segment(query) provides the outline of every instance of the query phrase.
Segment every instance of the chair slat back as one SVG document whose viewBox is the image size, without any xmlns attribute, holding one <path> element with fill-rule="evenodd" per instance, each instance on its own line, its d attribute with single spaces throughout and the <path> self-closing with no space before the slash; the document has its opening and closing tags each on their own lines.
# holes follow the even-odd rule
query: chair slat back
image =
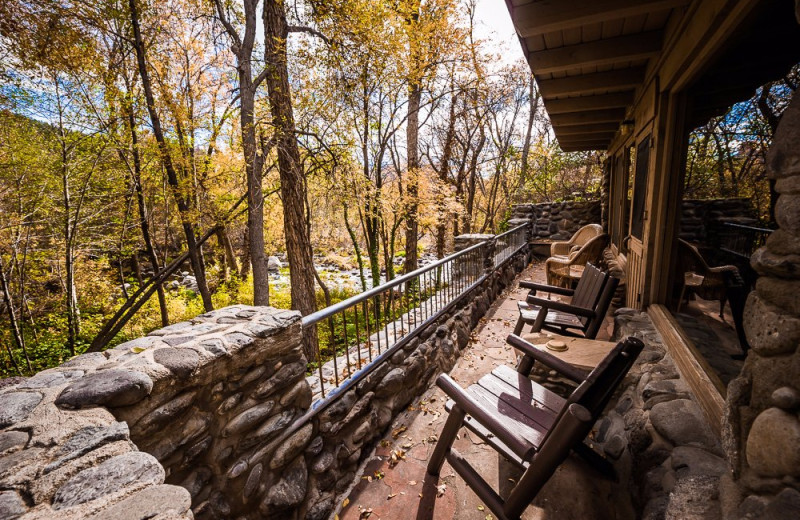
<svg viewBox="0 0 800 520">
<path fill-rule="evenodd" d="M 609 273 L 604 273 L 596 267 L 589 263 L 587 263 L 576 287 L 571 303 L 572 305 L 585 308 L 594 309 L 600 300 L 601 295 L 609 277 Z M 590 324 L 590 317 L 581 317 L 580 320 L 584 327 L 584 332 Z"/>
<path fill-rule="evenodd" d="M 600 415 L 612 396 L 616 388 L 622 381 L 645 345 L 637 338 L 630 337 L 618 343 L 606 357 L 595 368 L 572 394 L 568 400 L 567 405 L 574 402 L 587 408 L 595 419 Z"/>
<path fill-rule="evenodd" d="M 594 339 L 602 326 L 605 316 L 610 306 L 620 280 L 612 275 L 608 274 L 604 287 L 595 306 L 596 315 L 585 323 L 584 336 L 590 339 Z"/>
</svg>

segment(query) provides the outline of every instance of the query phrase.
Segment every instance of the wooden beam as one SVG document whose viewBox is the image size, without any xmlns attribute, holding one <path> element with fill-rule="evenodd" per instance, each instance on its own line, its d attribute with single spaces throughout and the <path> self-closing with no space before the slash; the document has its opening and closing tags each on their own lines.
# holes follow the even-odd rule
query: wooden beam
<svg viewBox="0 0 800 520">
<path fill-rule="evenodd" d="M 548 98 L 589 94 L 597 92 L 628 90 L 635 88 L 643 82 L 645 71 L 645 67 L 637 67 L 568 77 L 555 79 L 538 80 L 540 90 L 545 98 L 545 104 Z"/>
<path fill-rule="evenodd" d="M 573 0 L 566 2 L 559 0 L 539 0 L 520 6 L 510 8 L 512 20 L 520 37 L 525 38 L 536 35 L 578 27 L 583 25 L 645 14 L 669 9 L 687 4 L 690 0 L 640 0 L 636 1 L 622 0 Z"/>
<path fill-rule="evenodd" d="M 583 150 L 606 149 L 609 143 L 608 140 L 595 141 L 593 140 L 571 141 L 562 142 L 559 139 L 559 145 L 564 151 Z"/>
<path fill-rule="evenodd" d="M 562 126 L 579 125 L 595 123 L 621 122 L 625 117 L 625 108 L 612 109 L 589 111 L 584 111 L 551 115 L 550 119 L 553 125 L 558 127 Z"/>
<path fill-rule="evenodd" d="M 564 146 L 587 145 L 601 145 L 608 144 L 609 140 L 607 139 L 579 139 L 575 140 L 569 139 L 558 139 L 559 145 Z"/>
<path fill-rule="evenodd" d="M 721 424 L 725 401 L 725 388 L 717 375 L 713 371 L 708 363 L 700 354 L 692 342 L 674 318 L 664 306 L 655 304 L 649 306 L 647 311 L 656 329 L 662 337 L 667 351 L 671 356 L 681 375 L 688 385 L 713 430 L 719 437 L 721 429 Z"/>
<path fill-rule="evenodd" d="M 608 146 L 607 143 L 601 144 L 588 144 L 564 145 L 560 145 L 563 152 L 575 152 L 597 150 L 607 150 Z"/>
<path fill-rule="evenodd" d="M 556 135 L 560 143 L 561 141 L 572 142 L 610 142 L 613 137 L 614 137 L 615 133 L 600 133 L 578 134 L 565 134 L 558 129 L 555 129 Z"/>
<path fill-rule="evenodd" d="M 533 72 L 540 75 L 563 71 L 581 67 L 598 66 L 620 63 L 642 59 L 646 59 L 658 54 L 661 48 L 663 37 L 662 30 L 629 35 L 562 47 L 530 53 L 527 58 Z"/>
<path fill-rule="evenodd" d="M 635 90 L 620 92 L 609 94 L 560 99 L 545 100 L 545 108 L 550 115 L 568 112 L 572 112 L 584 110 L 596 110 L 614 108 L 624 108 L 633 104 Z"/>
<path fill-rule="evenodd" d="M 619 123 L 598 123 L 596 124 L 576 125 L 559 127 L 557 130 L 559 136 L 593 134 L 615 134 L 619 127 Z"/>
</svg>

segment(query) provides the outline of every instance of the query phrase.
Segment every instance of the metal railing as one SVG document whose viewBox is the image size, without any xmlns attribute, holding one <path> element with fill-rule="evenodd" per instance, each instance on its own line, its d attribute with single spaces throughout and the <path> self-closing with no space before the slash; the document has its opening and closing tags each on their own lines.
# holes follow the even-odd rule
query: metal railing
<svg viewBox="0 0 800 520">
<path fill-rule="evenodd" d="M 374 288 L 304 317 L 302 323 L 304 331 L 316 326 L 318 341 L 315 357 L 309 364 L 314 373 L 309 379 L 315 399 L 315 407 L 354 385 L 405 345 L 481 283 L 491 271 L 499 267 L 527 245 L 525 224 L 489 240 L 481 242 Z"/>
<path fill-rule="evenodd" d="M 526 246 L 528 241 L 527 224 L 522 224 L 495 237 L 496 242 L 495 249 L 496 253 L 494 259 L 494 266 L 497 267 L 501 265 L 518 252 L 522 248 Z"/>
<path fill-rule="evenodd" d="M 715 241 L 721 251 L 746 259 L 749 259 L 756 250 L 764 245 L 767 239 L 774 230 L 761 228 L 733 223 L 723 222 L 718 227 Z"/>
<path fill-rule="evenodd" d="M 304 335 L 315 328 L 318 343 L 315 358 L 308 363 L 316 375 L 308 377 L 315 399 L 309 410 L 286 428 L 274 443 L 279 444 L 296 432 L 385 362 L 396 352 L 417 337 L 426 328 L 464 299 L 502 265 L 527 246 L 525 224 L 491 239 L 473 245 L 424 267 L 302 318 Z M 496 256 L 496 239 L 502 239 L 501 248 Z"/>
</svg>

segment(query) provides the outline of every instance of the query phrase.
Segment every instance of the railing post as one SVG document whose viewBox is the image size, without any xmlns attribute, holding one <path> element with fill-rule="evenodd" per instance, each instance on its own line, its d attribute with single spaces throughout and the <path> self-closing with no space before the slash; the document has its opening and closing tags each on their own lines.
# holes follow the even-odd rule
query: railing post
<svg viewBox="0 0 800 520">
<path fill-rule="evenodd" d="M 491 275 L 495 268 L 495 256 L 497 247 L 497 237 L 491 234 L 490 237 L 486 242 L 484 261 L 484 270 L 486 275 Z"/>
</svg>

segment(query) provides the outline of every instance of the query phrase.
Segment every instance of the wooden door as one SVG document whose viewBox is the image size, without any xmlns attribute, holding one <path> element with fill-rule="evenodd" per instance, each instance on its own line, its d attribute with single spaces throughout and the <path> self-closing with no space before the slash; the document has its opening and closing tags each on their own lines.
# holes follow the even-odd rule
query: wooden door
<svg viewBox="0 0 800 520">
<path fill-rule="evenodd" d="M 641 139 L 636 147 L 635 154 L 634 174 L 628 238 L 627 272 L 627 285 L 626 306 L 637 308 L 642 308 L 642 296 L 644 291 L 645 275 L 643 268 L 643 260 L 645 256 L 643 236 L 644 222 L 647 218 L 646 207 L 650 146 L 650 136 L 648 135 Z"/>
</svg>

